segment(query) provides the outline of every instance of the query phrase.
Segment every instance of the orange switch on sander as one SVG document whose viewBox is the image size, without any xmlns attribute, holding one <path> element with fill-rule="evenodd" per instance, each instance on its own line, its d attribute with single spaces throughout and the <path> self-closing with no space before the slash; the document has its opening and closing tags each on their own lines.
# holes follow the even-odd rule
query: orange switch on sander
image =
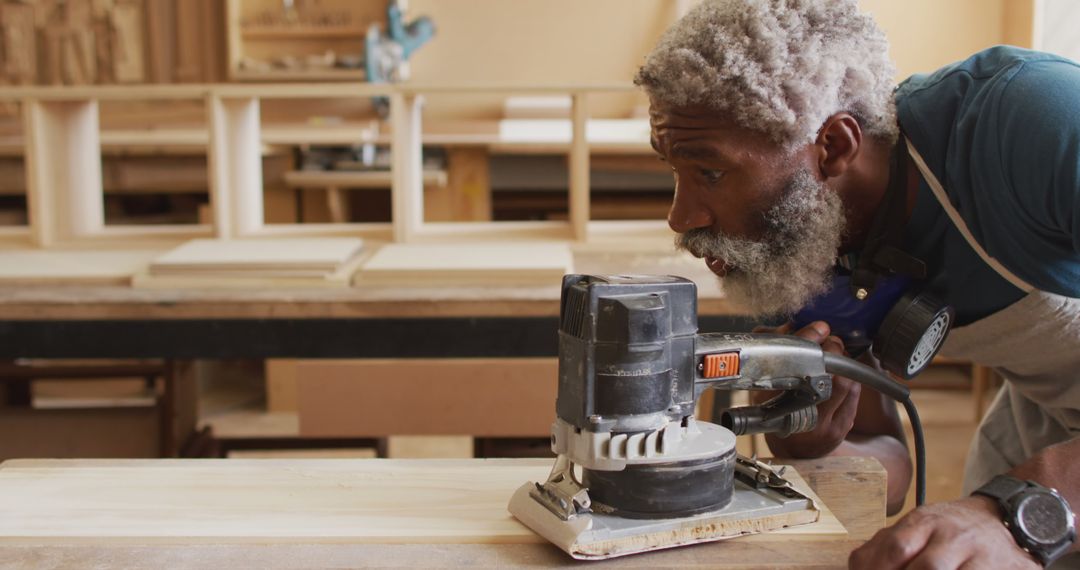
<svg viewBox="0 0 1080 570">
<path fill-rule="evenodd" d="M 725 352 L 727 353 L 709 354 L 704 356 L 703 367 L 702 372 L 703 378 L 708 379 L 730 377 L 739 375 L 740 361 L 738 352 Z"/>
</svg>

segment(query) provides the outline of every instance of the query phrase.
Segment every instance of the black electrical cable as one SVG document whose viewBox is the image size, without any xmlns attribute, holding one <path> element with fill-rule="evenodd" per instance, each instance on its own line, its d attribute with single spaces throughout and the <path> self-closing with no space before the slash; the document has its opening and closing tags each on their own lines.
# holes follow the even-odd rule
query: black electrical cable
<svg viewBox="0 0 1080 570">
<path fill-rule="evenodd" d="M 868 386 L 901 403 L 904 407 L 910 421 L 914 435 L 916 467 L 916 505 L 921 506 L 925 501 L 926 475 L 925 441 L 920 419 L 914 404 L 910 398 L 910 391 L 908 387 L 895 381 L 888 376 L 871 367 L 841 355 L 824 353 L 825 370 L 831 374 L 842 376 Z"/>
<path fill-rule="evenodd" d="M 925 503 L 926 485 L 926 468 L 924 436 L 922 426 L 914 403 L 909 398 L 901 401 L 909 418 L 912 427 L 914 438 L 916 462 L 916 505 L 921 506 Z"/>
</svg>

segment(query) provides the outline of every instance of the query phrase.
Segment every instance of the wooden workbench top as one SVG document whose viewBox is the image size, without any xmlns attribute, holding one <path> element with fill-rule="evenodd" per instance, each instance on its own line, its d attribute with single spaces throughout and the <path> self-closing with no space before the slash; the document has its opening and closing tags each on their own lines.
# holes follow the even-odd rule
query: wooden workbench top
<svg viewBox="0 0 1080 570">
<path fill-rule="evenodd" d="M 46 283 L 0 285 L 0 320 L 189 319 L 359 318 L 382 317 L 529 317 L 558 315 L 560 283 L 553 283 L 536 286 L 427 286 L 419 287 L 369 286 L 346 288 L 268 289 L 141 289 L 117 285 L 56 284 Z M 699 288 L 699 315 L 741 315 L 740 311 L 724 299 L 717 280 L 701 262 L 670 253 L 579 253 L 574 254 L 575 271 L 592 274 L 643 273 L 680 275 L 695 281 Z"/>
<path fill-rule="evenodd" d="M 504 509 L 513 490 L 528 480 L 543 480 L 551 466 L 551 460 L 15 460 L 0 464 L 0 559 L 18 566 L 203 567 L 522 566 L 526 565 L 569 566 L 574 561 L 515 521 Z M 835 524 L 799 529 L 619 559 L 612 563 L 628 566 L 681 566 L 744 567 L 755 562 L 786 567 L 844 567 L 848 552 L 884 523 L 885 472 L 875 460 L 862 458 L 833 458 L 795 463 L 796 468 L 848 532 Z"/>
</svg>

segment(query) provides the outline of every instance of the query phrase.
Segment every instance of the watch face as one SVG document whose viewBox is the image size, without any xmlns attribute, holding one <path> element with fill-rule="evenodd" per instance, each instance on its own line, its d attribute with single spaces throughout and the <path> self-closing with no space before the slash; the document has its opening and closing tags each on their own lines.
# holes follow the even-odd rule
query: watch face
<svg viewBox="0 0 1080 570">
<path fill-rule="evenodd" d="M 1069 531 L 1069 516 L 1061 500 L 1048 492 L 1034 492 L 1022 498 L 1017 506 L 1016 513 L 1016 519 L 1020 530 L 1038 544 L 1049 545 L 1054 545 L 1065 539 Z"/>
</svg>

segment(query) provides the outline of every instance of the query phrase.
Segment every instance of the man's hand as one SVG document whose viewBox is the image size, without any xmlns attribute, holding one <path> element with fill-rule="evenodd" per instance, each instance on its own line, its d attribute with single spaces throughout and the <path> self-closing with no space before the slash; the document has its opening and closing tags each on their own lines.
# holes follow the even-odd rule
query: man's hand
<svg viewBox="0 0 1080 570">
<path fill-rule="evenodd" d="M 872 568 L 876 570 L 897 569 L 958 569 L 998 568 L 1003 569 L 1037 569 L 1041 567 L 1034 558 L 1020 548 L 1002 522 L 998 506 L 988 497 L 974 496 L 963 499 L 921 507 L 911 512 L 894 525 L 881 530 L 864 545 L 852 552 L 848 567 L 855 569 Z"/>
<path fill-rule="evenodd" d="M 845 439 L 854 425 L 862 386 L 854 381 L 838 376 L 833 376 L 831 399 L 818 405 L 818 419 L 816 427 L 808 432 L 790 435 L 786 439 L 767 435 L 767 440 L 770 450 L 779 457 L 802 458 L 815 458 L 824 456 L 835 450 Z M 816 321 L 797 331 L 793 335 L 818 343 L 825 352 L 845 355 L 843 343 L 837 336 L 830 336 L 830 326 L 822 321 Z M 791 327 L 790 323 L 774 329 L 760 327 L 753 331 L 779 334 L 790 334 Z"/>
</svg>

